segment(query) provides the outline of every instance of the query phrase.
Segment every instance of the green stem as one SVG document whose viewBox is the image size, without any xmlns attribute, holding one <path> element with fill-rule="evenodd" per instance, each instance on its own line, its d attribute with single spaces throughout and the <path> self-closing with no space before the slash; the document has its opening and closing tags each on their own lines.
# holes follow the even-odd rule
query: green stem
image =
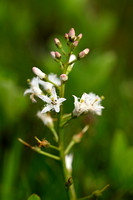
<svg viewBox="0 0 133 200">
<path fill-rule="evenodd" d="M 46 81 L 52 84 L 60 91 L 60 86 L 59 86 L 53 82 L 48 79 L 46 79 Z"/>
<path fill-rule="evenodd" d="M 68 154 L 68 153 L 73 146 L 75 145 L 75 142 L 76 141 L 72 140 L 71 141 L 67 147 L 65 151 L 65 155 Z"/>
<path fill-rule="evenodd" d="M 54 128 L 55 127 L 50 127 L 50 129 L 52 132 L 55 138 L 56 142 L 58 142 L 58 136 Z"/>
<path fill-rule="evenodd" d="M 64 50 L 65 49 L 61 48 L 62 53 L 66 56 L 67 56 L 67 55 Z"/>
<path fill-rule="evenodd" d="M 58 151 L 59 151 L 59 148 L 55 146 L 50 144 L 49 147 L 50 148 L 54 149 Z"/>
<path fill-rule="evenodd" d="M 96 197 L 96 198 L 102 195 L 102 193 L 111 185 L 107 184 L 105 187 L 100 190 L 95 190 L 97 191 L 91 192 L 93 193 L 88 196 L 77 199 L 79 200 L 85 200 L 90 199 L 94 197 Z"/>
<path fill-rule="evenodd" d="M 60 160 L 60 158 L 59 157 L 49 153 L 42 151 L 40 148 L 36 147 L 34 147 L 30 148 L 38 153 L 46 156 L 52 158 L 56 160 Z"/>
<path fill-rule="evenodd" d="M 61 122 L 63 114 L 63 105 L 61 105 L 60 112 L 58 118 L 58 130 L 59 140 L 60 154 L 60 158 L 62 166 L 64 176 L 65 182 L 66 183 L 70 177 L 66 167 L 65 158 L 64 143 L 64 137 L 63 128 L 61 128 Z M 76 200 L 76 196 L 73 184 L 68 188 L 67 193 L 67 195 L 69 200 Z M 63 81 L 61 85 L 60 98 L 64 98 L 65 87 L 65 83 L 64 85 Z"/>
</svg>

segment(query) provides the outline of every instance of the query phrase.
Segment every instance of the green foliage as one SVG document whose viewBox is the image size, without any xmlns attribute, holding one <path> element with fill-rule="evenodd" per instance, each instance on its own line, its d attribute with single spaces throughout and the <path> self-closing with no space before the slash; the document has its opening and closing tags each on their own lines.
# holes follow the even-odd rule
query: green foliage
<svg viewBox="0 0 133 200">
<path fill-rule="evenodd" d="M 17 143 L 15 142 L 11 150 L 6 152 L 5 155 L 3 164 L 2 177 L 2 185 L 1 200 L 5 200 L 9 199 L 9 195 L 10 196 L 10 200 L 13 200 L 14 198 L 14 190 L 13 185 L 18 178 L 19 165 L 21 156 L 22 148 L 19 144 L 17 141 Z"/>
<path fill-rule="evenodd" d="M 133 185 L 133 168 L 131 167 L 133 164 L 133 147 L 129 147 L 126 136 L 125 136 L 123 132 L 119 131 L 117 131 L 114 137 L 111 150 L 111 161 L 110 170 L 111 176 L 115 185 L 119 188 L 124 189 L 122 190 L 128 191 L 126 190 L 132 191 Z"/>
<path fill-rule="evenodd" d="M 79 89 L 84 87 L 85 92 L 86 91 L 94 89 L 96 89 L 98 84 L 99 87 L 103 87 L 101 86 L 106 83 L 112 72 L 116 64 L 116 55 L 112 52 L 107 52 L 105 53 L 93 55 L 88 58 L 88 63 L 87 60 L 84 64 L 84 61 L 76 64 L 78 65 L 76 69 L 75 68 L 76 73 L 73 74 L 73 78 L 72 81 L 75 81 L 75 88 L 77 84 Z M 79 77 L 78 79 L 78 83 L 77 81 L 77 77 Z"/>
<path fill-rule="evenodd" d="M 1 116 L 1 122 L 3 123 L 0 123 L 1 126 L 5 125 L 6 127 L 7 122 L 10 123 L 16 122 L 19 118 L 22 113 L 23 113 L 26 108 L 27 103 L 26 99 L 22 96 L 23 92 L 22 88 L 21 88 L 12 80 L 8 78 L 0 76 L 0 90 L 1 92 L 0 105 L 2 112 L 2 114 L 5 116 Z"/>
</svg>

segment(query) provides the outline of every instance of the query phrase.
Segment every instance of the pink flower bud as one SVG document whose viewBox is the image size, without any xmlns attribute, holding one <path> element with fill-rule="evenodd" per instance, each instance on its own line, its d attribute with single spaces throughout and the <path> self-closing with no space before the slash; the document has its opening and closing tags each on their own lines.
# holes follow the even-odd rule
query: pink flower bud
<svg viewBox="0 0 133 200">
<path fill-rule="evenodd" d="M 73 47 L 77 47 L 78 43 L 78 41 L 74 41 L 73 46 Z"/>
<path fill-rule="evenodd" d="M 67 41 L 68 37 L 68 34 L 66 32 L 65 34 L 65 38 Z"/>
<path fill-rule="evenodd" d="M 74 40 L 75 38 L 75 32 L 74 28 L 71 28 L 68 34 L 68 36 L 70 40 Z"/>
<path fill-rule="evenodd" d="M 62 48 L 62 45 L 58 38 L 55 38 L 54 41 L 56 46 L 60 49 Z"/>
<path fill-rule="evenodd" d="M 41 79 L 42 79 L 46 78 L 46 74 L 42 72 L 39 68 L 35 67 L 32 68 L 34 74 L 36 75 Z"/>
<path fill-rule="evenodd" d="M 78 56 L 80 59 L 85 57 L 89 52 L 89 49 L 88 48 L 84 49 L 84 50 L 80 52 Z"/>
<path fill-rule="evenodd" d="M 60 53 L 56 51 L 55 54 L 55 58 L 60 59 L 61 58 L 61 54 Z"/>
<path fill-rule="evenodd" d="M 68 80 L 68 76 L 65 74 L 61 74 L 60 77 L 61 81 L 65 82 L 66 81 Z"/>
<path fill-rule="evenodd" d="M 78 41 L 82 39 L 82 33 L 80 33 L 77 38 Z"/>
<path fill-rule="evenodd" d="M 50 53 L 53 58 L 54 60 L 55 58 L 55 53 L 56 52 L 52 51 Z"/>
</svg>

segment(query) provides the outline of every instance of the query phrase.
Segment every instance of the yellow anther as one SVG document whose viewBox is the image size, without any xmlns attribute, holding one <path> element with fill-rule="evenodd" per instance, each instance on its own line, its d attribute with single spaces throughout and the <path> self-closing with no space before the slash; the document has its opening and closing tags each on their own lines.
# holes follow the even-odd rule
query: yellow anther
<svg viewBox="0 0 133 200">
<path fill-rule="evenodd" d="M 52 97 L 51 100 L 54 101 L 54 97 Z"/>
<path fill-rule="evenodd" d="M 82 99 L 79 101 L 82 103 L 85 101 Z"/>
<path fill-rule="evenodd" d="M 102 101 L 103 100 L 106 98 L 103 96 L 100 97 Z"/>
<path fill-rule="evenodd" d="M 27 79 L 27 82 L 30 83 L 30 79 Z"/>
</svg>

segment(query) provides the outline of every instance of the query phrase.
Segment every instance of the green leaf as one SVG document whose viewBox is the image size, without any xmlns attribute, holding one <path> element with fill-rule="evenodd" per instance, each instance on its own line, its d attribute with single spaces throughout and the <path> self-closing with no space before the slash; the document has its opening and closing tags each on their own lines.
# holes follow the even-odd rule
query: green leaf
<svg viewBox="0 0 133 200">
<path fill-rule="evenodd" d="M 33 194 L 27 199 L 30 200 L 41 200 L 39 196 L 35 194 Z"/>
<path fill-rule="evenodd" d="M 3 168 L 2 175 L 2 184 L 1 197 L 0 199 L 2 200 L 6 200 L 8 199 L 13 200 L 14 198 L 13 187 L 17 179 L 18 175 L 20 161 L 21 155 L 22 146 L 16 141 L 15 140 L 13 147 L 9 149 L 11 150 L 6 150 L 4 158 Z"/>
<path fill-rule="evenodd" d="M 19 87 L 15 81 L 7 78 L 0 75 L 0 93 L 2 94 L 0 100 L 0 108 L 1 112 L 0 119 L 0 127 L 8 126 L 6 125 L 10 123 L 10 124 L 17 121 L 20 117 L 22 113 L 23 113 L 27 106 L 27 100 L 23 95 L 24 90 L 20 87 Z"/>
<path fill-rule="evenodd" d="M 129 190 L 131 191 L 133 187 L 133 167 L 132 169 L 133 163 L 133 147 L 130 147 L 128 144 L 126 136 L 122 131 L 117 131 L 113 140 L 111 152 L 111 157 L 110 170 L 110 174 L 113 181 L 116 186 L 123 189 L 124 190 Z"/>
<path fill-rule="evenodd" d="M 97 51 L 97 55 L 94 56 L 94 55 L 86 57 L 83 61 L 79 62 L 76 63 L 72 71 L 73 79 L 69 81 L 69 83 L 68 84 L 70 89 L 73 84 L 73 88 L 79 92 L 81 89 L 81 92 L 83 87 L 85 92 L 86 91 L 97 89 L 97 87 L 101 88 L 100 87 L 108 82 L 109 77 L 110 77 L 116 63 L 117 58 L 114 52 L 98 53 Z M 77 80 L 77 76 L 78 78 L 78 83 Z"/>
</svg>

